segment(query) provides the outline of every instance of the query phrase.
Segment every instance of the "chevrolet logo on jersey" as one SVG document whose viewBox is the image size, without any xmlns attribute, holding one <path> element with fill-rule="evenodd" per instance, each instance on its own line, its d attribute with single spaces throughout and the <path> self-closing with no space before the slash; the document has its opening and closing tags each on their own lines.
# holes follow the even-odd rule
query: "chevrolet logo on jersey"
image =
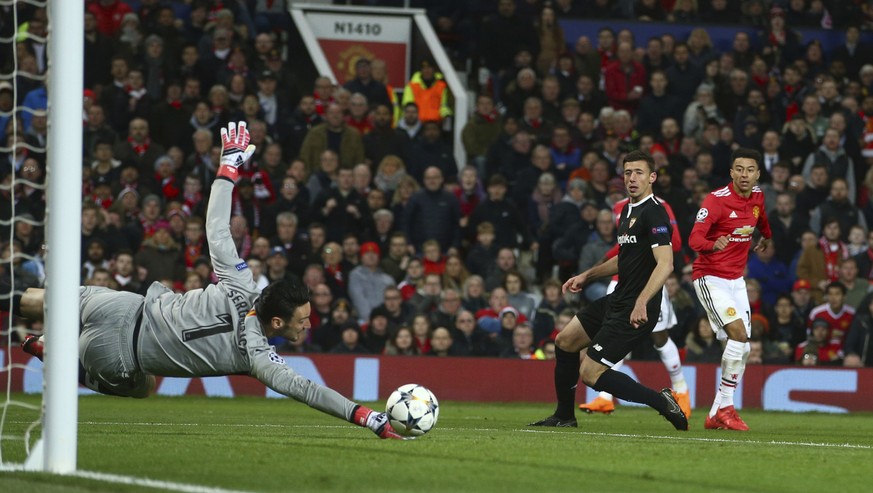
<svg viewBox="0 0 873 493">
<path fill-rule="evenodd" d="M 738 228 L 735 229 L 732 234 L 734 235 L 743 236 L 747 236 L 751 235 L 754 231 L 755 228 L 753 226 L 745 225 L 744 227 Z"/>
<path fill-rule="evenodd" d="M 619 245 L 628 244 L 635 244 L 637 243 L 637 239 L 636 235 L 630 235 L 624 234 L 626 235 L 621 235 L 617 237 L 617 241 Z"/>
</svg>

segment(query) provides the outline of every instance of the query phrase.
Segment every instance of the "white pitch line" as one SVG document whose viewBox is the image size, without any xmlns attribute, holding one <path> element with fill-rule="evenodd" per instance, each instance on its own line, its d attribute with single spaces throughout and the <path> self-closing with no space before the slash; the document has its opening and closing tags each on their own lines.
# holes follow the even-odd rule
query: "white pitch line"
<svg viewBox="0 0 873 493">
<path fill-rule="evenodd" d="M 577 432 L 545 430 L 515 429 L 515 432 L 577 435 L 598 436 L 605 437 L 628 438 L 663 439 L 681 441 L 694 441 L 718 443 L 730 443 L 764 445 L 781 445 L 807 447 L 836 448 L 858 449 L 871 450 L 873 446 L 846 443 L 842 444 L 832 443 L 801 442 L 779 441 L 744 440 L 715 438 L 668 436 L 613 433 L 593 432 Z"/>
<path fill-rule="evenodd" d="M 130 485 L 174 491 L 185 493 L 250 493 L 240 490 L 232 490 L 221 488 L 208 486 L 142 478 L 90 471 L 75 471 L 68 474 L 60 476 L 70 476 L 110 483 L 126 485 Z M 0 471 L 9 472 L 43 472 L 41 471 L 28 471 L 19 465 L 1 465 Z"/>
<path fill-rule="evenodd" d="M 87 421 L 83 422 L 79 422 L 79 425 L 96 426 L 132 426 L 155 427 L 180 426 L 189 427 L 220 427 L 224 428 L 228 427 L 245 428 L 307 428 L 312 429 L 316 428 L 331 429 L 355 429 L 348 424 L 332 425 L 315 425 L 293 424 L 251 424 L 229 423 L 172 423 L 150 422 L 104 422 Z M 441 430 L 465 431 L 492 432 L 500 431 L 494 428 L 462 428 L 440 427 Z M 9 423 L 18 424 L 22 424 L 22 421 L 12 421 Z"/>
</svg>

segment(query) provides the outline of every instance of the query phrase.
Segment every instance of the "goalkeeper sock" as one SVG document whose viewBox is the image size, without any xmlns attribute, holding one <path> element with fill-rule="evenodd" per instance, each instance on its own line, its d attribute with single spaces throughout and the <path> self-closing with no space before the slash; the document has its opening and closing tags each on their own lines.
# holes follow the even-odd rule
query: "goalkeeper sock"
<svg viewBox="0 0 873 493">
<path fill-rule="evenodd" d="M 580 354 L 578 351 L 574 352 L 567 352 L 556 346 L 555 350 L 556 356 L 556 363 L 554 373 L 554 382 L 557 400 L 557 404 L 554 416 L 564 420 L 573 418 L 574 416 L 576 391 L 579 379 Z"/>
<path fill-rule="evenodd" d="M 660 347 L 654 346 L 658 352 L 661 360 L 670 375 L 672 387 L 677 393 L 684 393 L 688 391 L 687 384 L 684 377 L 678 349 L 673 340 L 668 337 L 666 343 Z"/>
<path fill-rule="evenodd" d="M 666 412 L 666 402 L 660 393 L 642 385 L 623 373 L 608 368 L 598 379 L 592 387 L 598 391 L 606 391 L 623 400 L 644 404 L 648 405 L 663 414 Z"/>
<path fill-rule="evenodd" d="M 364 427 L 369 427 L 372 417 L 375 413 L 370 409 L 364 406 L 358 405 L 353 410 L 351 422 L 359 426 Z"/>
</svg>

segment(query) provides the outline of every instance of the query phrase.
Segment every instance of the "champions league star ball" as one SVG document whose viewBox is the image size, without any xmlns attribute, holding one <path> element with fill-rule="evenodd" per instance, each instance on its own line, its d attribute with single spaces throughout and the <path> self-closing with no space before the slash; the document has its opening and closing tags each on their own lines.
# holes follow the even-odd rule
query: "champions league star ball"
<svg viewBox="0 0 873 493">
<path fill-rule="evenodd" d="M 436 425 L 439 415 L 439 404 L 437 399 L 431 391 L 424 387 L 416 384 L 407 384 L 400 387 L 391 394 L 387 402 L 386 409 L 390 423 L 397 433 L 404 436 L 415 437 L 423 435 L 428 432 Z"/>
</svg>

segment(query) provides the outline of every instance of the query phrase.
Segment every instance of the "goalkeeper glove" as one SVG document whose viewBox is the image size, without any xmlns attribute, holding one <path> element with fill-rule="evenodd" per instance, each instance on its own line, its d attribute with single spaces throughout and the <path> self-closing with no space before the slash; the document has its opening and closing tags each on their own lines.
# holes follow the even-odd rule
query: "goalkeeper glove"
<svg viewBox="0 0 873 493">
<path fill-rule="evenodd" d="M 232 122 L 228 124 L 227 128 L 221 128 L 222 153 L 220 159 L 220 166 L 217 175 L 227 178 L 236 183 L 239 176 L 239 167 L 247 162 L 255 151 L 256 146 L 249 144 L 250 140 L 250 134 L 246 127 L 246 123 L 243 121 L 238 124 Z"/>
<path fill-rule="evenodd" d="M 363 427 L 367 427 L 382 439 L 406 439 L 395 432 L 390 423 L 386 413 L 379 413 L 363 406 L 358 406 L 355 410 L 353 416 L 353 422 L 358 425 Z"/>
</svg>

